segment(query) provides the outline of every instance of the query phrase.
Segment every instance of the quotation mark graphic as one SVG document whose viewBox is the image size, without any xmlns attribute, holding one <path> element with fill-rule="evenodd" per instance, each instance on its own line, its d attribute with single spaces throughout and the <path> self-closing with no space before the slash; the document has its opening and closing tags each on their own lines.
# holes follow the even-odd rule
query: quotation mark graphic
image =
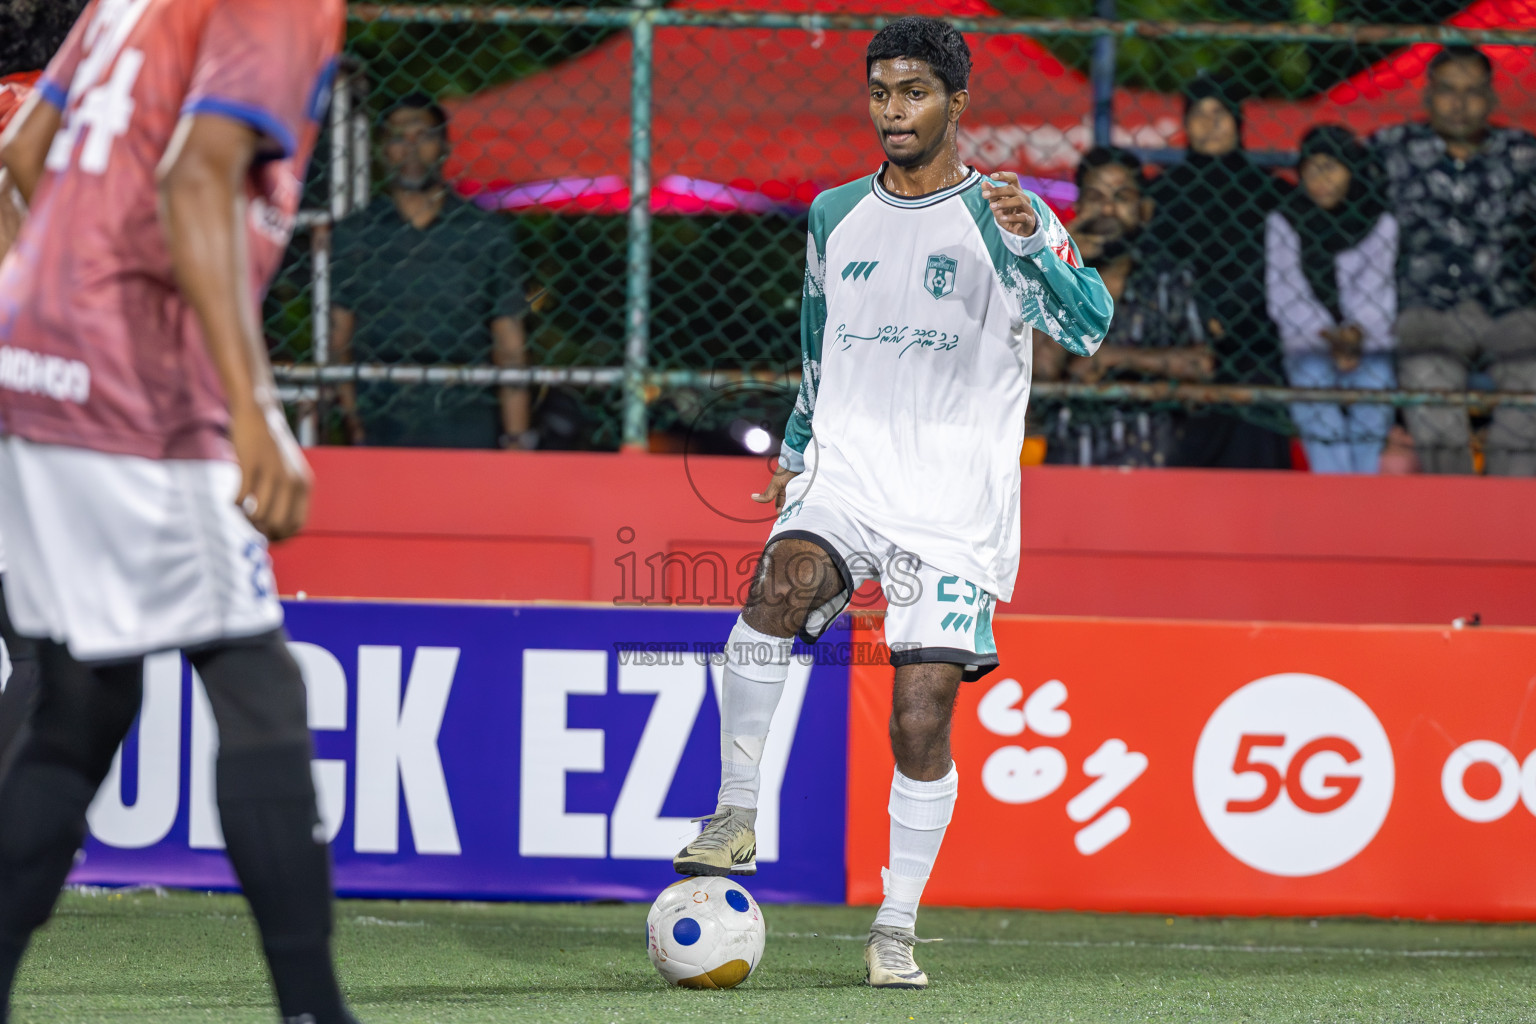
<svg viewBox="0 0 1536 1024">
<path fill-rule="evenodd" d="M 1149 759 L 1142 753 L 1132 751 L 1122 739 L 1108 739 L 1083 761 L 1083 771 L 1093 781 L 1067 803 L 1067 815 L 1073 822 L 1086 825 L 1075 834 L 1075 847 L 1085 856 L 1099 852 L 1128 831 L 1132 822 L 1128 810 L 1109 806 L 1146 771 Z M 979 702 L 977 716 L 983 727 L 997 736 L 1018 736 L 1028 731 L 1045 738 L 1063 737 L 1071 730 L 1072 717 L 1064 708 L 1069 693 L 1060 680 L 1046 681 L 1025 699 L 1022 685 L 1010 677 L 999 682 Z M 1055 747 L 1043 745 L 1029 749 L 1017 744 L 996 749 L 981 769 L 983 786 L 994 799 L 1009 804 L 1032 803 L 1054 794 L 1065 782 L 1068 768 L 1065 756 Z"/>
</svg>

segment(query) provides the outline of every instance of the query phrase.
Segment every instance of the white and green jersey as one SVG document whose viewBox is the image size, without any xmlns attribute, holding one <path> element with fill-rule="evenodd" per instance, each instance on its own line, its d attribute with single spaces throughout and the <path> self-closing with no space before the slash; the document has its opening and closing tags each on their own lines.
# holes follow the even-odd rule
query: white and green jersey
<svg viewBox="0 0 1536 1024">
<path fill-rule="evenodd" d="M 981 189 L 982 175 L 974 170 L 956 186 L 918 198 L 898 197 L 882 187 L 883 166 L 877 173 L 820 194 L 811 207 L 801 319 L 803 379 L 780 456 L 784 467 L 814 474 L 813 484 L 922 561 L 975 582 L 1006 601 L 1012 594 L 1019 559 L 1020 459 L 1032 366 L 1031 328 L 1037 328 L 1079 356 L 1096 351 L 1112 317 L 1112 301 L 1096 270 L 1083 269 L 1075 244 L 1043 200 L 1028 192 L 1040 226 L 1025 239 L 999 229 Z"/>
</svg>

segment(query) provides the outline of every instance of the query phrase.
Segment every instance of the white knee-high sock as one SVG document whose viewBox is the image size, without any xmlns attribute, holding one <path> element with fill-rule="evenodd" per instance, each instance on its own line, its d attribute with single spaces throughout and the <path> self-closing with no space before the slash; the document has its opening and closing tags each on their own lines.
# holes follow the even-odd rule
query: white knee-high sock
<svg viewBox="0 0 1536 1024">
<path fill-rule="evenodd" d="M 947 775 L 935 781 L 910 780 L 897 769 L 894 774 L 889 805 L 890 825 L 890 865 L 882 871 L 884 899 L 876 918 L 876 924 L 909 929 L 914 927 L 919 903 L 953 813 L 958 791 L 958 773 L 953 763 Z"/>
<path fill-rule="evenodd" d="M 723 677 L 721 708 L 721 744 L 722 778 L 718 802 L 719 807 L 732 806 L 755 811 L 758 800 L 761 761 L 770 723 L 783 692 L 787 676 L 793 638 L 778 638 L 756 631 L 739 617 L 728 639 Z"/>
</svg>

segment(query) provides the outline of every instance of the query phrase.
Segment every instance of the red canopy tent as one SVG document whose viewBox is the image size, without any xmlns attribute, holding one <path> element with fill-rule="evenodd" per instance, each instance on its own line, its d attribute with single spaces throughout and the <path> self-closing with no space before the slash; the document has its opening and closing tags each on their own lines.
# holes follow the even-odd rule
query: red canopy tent
<svg viewBox="0 0 1536 1024">
<path fill-rule="evenodd" d="M 653 206 L 675 212 L 754 210 L 807 203 L 816 192 L 874 169 L 880 158 L 863 104 L 863 58 L 868 32 L 665 27 L 655 30 L 653 97 Z M 619 211 L 628 207 L 631 42 L 626 32 L 554 68 L 450 103 L 451 176 L 468 193 L 498 207 Z M 1040 178 L 1033 184 L 1051 193 L 1050 179 L 1065 179 L 1091 141 L 1092 96 L 1090 82 L 1027 36 L 973 36 L 972 106 L 961 125 L 962 156 L 985 169 L 1009 169 Z M 1252 149 L 1293 149 L 1308 126 L 1325 121 L 1343 122 L 1361 133 L 1419 115 L 1426 63 L 1437 46 L 1412 46 L 1321 95 L 1302 102 L 1255 101 L 1246 105 L 1246 142 Z M 1123 88 L 1115 93 L 1115 139 L 1118 144 L 1155 148 L 1182 144 L 1179 97 Z M 1536 128 L 1536 68 L 1530 48 L 1489 47 L 1505 121 Z M 1462 27 L 1536 27 L 1536 0 L 1479 0 L 1449 22 Z M 680 9 L 816 11 L 810 0 L 683 0 Z M 944 17 L 986 17 L 998 13 L 980 0 L 919 0 L 901 11 Z M 888 1 L 838 7 L 838 13 L 890 13 Z M 1067 202 L 1075 190 L 1069 186 L 1045 197 Z"/>
</svg>

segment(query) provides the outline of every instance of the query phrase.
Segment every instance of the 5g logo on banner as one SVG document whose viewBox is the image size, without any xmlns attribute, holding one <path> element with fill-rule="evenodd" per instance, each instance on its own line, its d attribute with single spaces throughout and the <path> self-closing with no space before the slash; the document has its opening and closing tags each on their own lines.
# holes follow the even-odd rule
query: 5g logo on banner
<svg viewBox="0 0 1536 1024">
<path fill-rule="evenodd" d="M 1313 758 L 1323 754 L 1338 754 L 1347 765 L 1360 761 L 1360 752 L 1349 740 L 1334 736 L 1323 737 L 1310 741 L 1297 751 L 1284 768 L 1253 758 L 1255 748 L 1285 748 L 1287 736 L 1280 734 L 1246 734 L 1241 737 L 1232 770 L 1239 775 L 1250 772 L 1260 775 L 1265 781 L 1265 789 L 1254 799 L 1230 799 L 1226 807 L 1227 813 L 1256 813 L 1271 807 L 1283 790 L 1297 808 L 1307 813 L 1326 814 L 1343 807 L 1360 788 L 1359 775 L 1324 775 L 1321 781 L 1328 792 L 1318 795 L 1309 792 L 1302 783 Z"/>
<path fill-rule="evenodd" d="M 1352 860 L 1376 837 L 1390 807 L 1395 783 L 1394 757 L 1385 731 L 1368 705 L 1341 684 L 1314 675 L 1290 673 L 1264 677 L 1237 690 L 1219 706 L 1202 731 L 1194 761 L 1194 789 L 1199 810 L 1213 836 L 1230 854 L 1249 866 L 1274 876 L 1303 877 L 1328 871 Z"/>
</svg>

